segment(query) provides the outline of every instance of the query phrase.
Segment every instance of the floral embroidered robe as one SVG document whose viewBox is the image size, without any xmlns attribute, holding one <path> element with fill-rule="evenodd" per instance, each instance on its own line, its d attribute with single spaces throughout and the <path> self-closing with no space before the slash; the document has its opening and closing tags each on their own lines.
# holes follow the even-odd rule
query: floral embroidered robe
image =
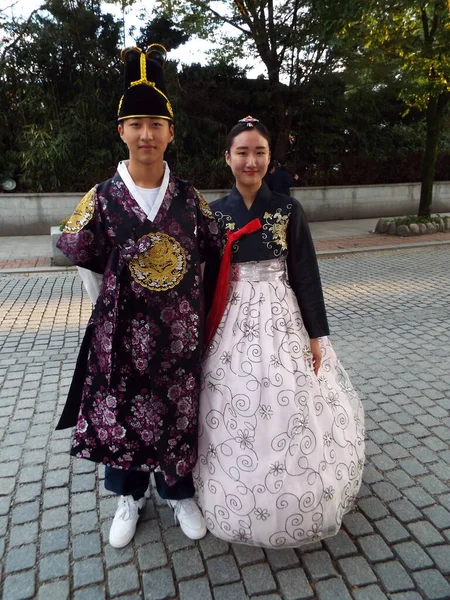
<svg viewBox="0 0 450 600">
<path fill-rule="evenodd" d="M 197 431 L 200 367 L 204 321 L 204 292 L 200 267 L 206 256 L 212 259 L 218 254 L 218 228 L 208 205 L 190 184 L 171 175 L 162 203 L 154 220 L 150 221 L 133 197 L 118 172 L 113 178 L 94 187 L 82 200 L 67 224 L 58 244 L 59 249 L 75 264 L 103 275 L 102 286 L 84 337 L 69 395 L 57 429 L 75 426 L 71 454 L 115 467 L 148 471 L 161 469 L 169 485 L 193 470 L 197 455 Z"/>
</svg>

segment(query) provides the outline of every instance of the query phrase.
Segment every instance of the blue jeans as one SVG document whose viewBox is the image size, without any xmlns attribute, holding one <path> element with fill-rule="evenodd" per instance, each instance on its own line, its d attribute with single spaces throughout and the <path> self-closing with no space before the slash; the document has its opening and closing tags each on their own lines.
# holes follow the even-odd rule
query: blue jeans
<svg viewBox="0 0 450 600">
<path fill-rule="evenodd" d="M 150 473 L 141 471 L 127 470 L 106 466 L 105 469 L 105 489 L 121 495 L 132 495 L 135 501 L 144 496 L 150 481 Z M 191 473 L 176 482 L 173 486 L 168 486 L 161 472 L 154 472 L 157 492 L 164 499 L 179 500 L 193 497 L 195 493 L 193 482 Z"/>
</svg>

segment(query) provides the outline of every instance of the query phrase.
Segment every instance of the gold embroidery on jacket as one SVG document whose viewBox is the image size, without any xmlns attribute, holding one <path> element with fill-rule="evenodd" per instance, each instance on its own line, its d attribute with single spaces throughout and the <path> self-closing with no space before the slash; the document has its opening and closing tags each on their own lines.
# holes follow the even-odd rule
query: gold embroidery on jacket
<svg viewBox="0 0 450 600">
<path fill-rule="evenodd" d="M 186 272 L 186 255 L 180 243 L 172 237 L 163 233 L 151 233 L 143 237 L 149 237 L 152 241 L 152 247 L 130 260 L 129 265 L 130 272 L 133 278 L 137 283 L 146 288 L 153 291 L 166 291 L 174 287 L 180 283 Z"/>
<path fill-rule="evenodd" d="M 262 234 L 263 242 L 268 248 L 273 250 L 275 256 L 280 256 L 282 252 L 287 250 L 287 229 L 289 221 L 289 215 L 283 215 L 281 210 L 279 207 L 274 214 L 266 212 L 263 217 L 265 221 L 263 227 L 264 233 Z M 272 244 L 277 244 L 281 248 L 274 248 Z M 272 239 L 269 239 L 269 232 Z M 289 208 L 293 205 L 290 205 L 286 208 Z"/>
<path fill-rule="evenodd" d="M 199 206 L 201 213 L 202 211 L 203 216 L 212 220 L 214 219 L 214 217 L 209 205 L 203 195 L 201 194 L 194 187 L 194 190 L 197 195 L 199 202 Z"/>
<path fill-rule="evenodd" d="M 95 186 L 82 198 L 71 217 L 68 220 L 63 231 L 70 234 L 75 234 L 81 231 L 84 227 L 93 217 L 95 206 Z"/>
</svg>

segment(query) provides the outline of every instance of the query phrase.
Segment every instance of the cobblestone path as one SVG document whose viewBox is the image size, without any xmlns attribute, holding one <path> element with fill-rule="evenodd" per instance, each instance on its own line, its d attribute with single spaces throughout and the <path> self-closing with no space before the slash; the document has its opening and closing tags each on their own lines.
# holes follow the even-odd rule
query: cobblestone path
<svg viewBox="0 0 450 600">
<path fill-rule="evenodd" d="M 55 432 L 54 426 L 67 394 L 83 329 L 92 308 L 75 273 L 0 276 L 0 562 L 3 600 L 32 598 L 56 600 L 120 599 L 240 600 L 245 598 L 307 600 L 449 600 L 450 592 L 450 247 L 439 246 L 332 258 L 320 261 L 334 346 L 365 403 L 367 432 L 367 461 L 357 509 L 345 517 L 344 526 L 336 537 L 296 550 L 267 550 L 239 545 L 229 545 L 209 535 L 198 543 L 188 541 L 174 525 L 171 512 L 153 491 L 133 544 L 119 552 L 107 544 L 107 535 L 117 500 L 103 489 L 102 469 L 87 461 L 69 459 L 70 431 Z"/>
</svg>

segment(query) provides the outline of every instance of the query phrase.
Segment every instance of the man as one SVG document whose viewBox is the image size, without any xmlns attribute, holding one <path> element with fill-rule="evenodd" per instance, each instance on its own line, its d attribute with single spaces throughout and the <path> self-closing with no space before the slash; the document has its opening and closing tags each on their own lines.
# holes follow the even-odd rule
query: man
<svg viewBox="0 0 450 600">
<path fill-rule="evenodd" d="M 273 173 L 271 177 L 272 191 L 288 196 L 290 196 L 290 188 L 295 186 L 299 175 L 292 175 L 288 169 L 286 165 L 286 158 L 280 161 L 278 166 Z"/>
<path fill-rule="evenodd" d="M 197 460 L 197 426 L 204 316 L 203 286 L 200 266 L 206 256 L 218 256 L 218 227 L 206 202 L 189 183 L 172 176 L 163 154 L 174 137 L 172 106 L 166 94 L 162 66 L 166 49 L 154 43 L 145 53 L 138 48 L 129 48 L 122 53 L 125 69 L 125 89 L 118 108 L 118 133 L 128 149 L 129 159 L 121 162 L 113 178 L 95 186 L 82 200 L 66 226 L 57 247 L 77 265 L 94 306 L 81 348 L 67 401 L 57 429 L 75 426 L 71 455 L 105 464 L 105 487 L 121 496 L 108 539 L 115 548 L 125 547 L 133 538 L 149 484 L 150 472 L 154 472 L 158 492 L 173 509 L 183 531 L 190 539 L 199 539 L 207 533 L 204 520 L 195 502 L 191 472 Z"/>
</svg>

